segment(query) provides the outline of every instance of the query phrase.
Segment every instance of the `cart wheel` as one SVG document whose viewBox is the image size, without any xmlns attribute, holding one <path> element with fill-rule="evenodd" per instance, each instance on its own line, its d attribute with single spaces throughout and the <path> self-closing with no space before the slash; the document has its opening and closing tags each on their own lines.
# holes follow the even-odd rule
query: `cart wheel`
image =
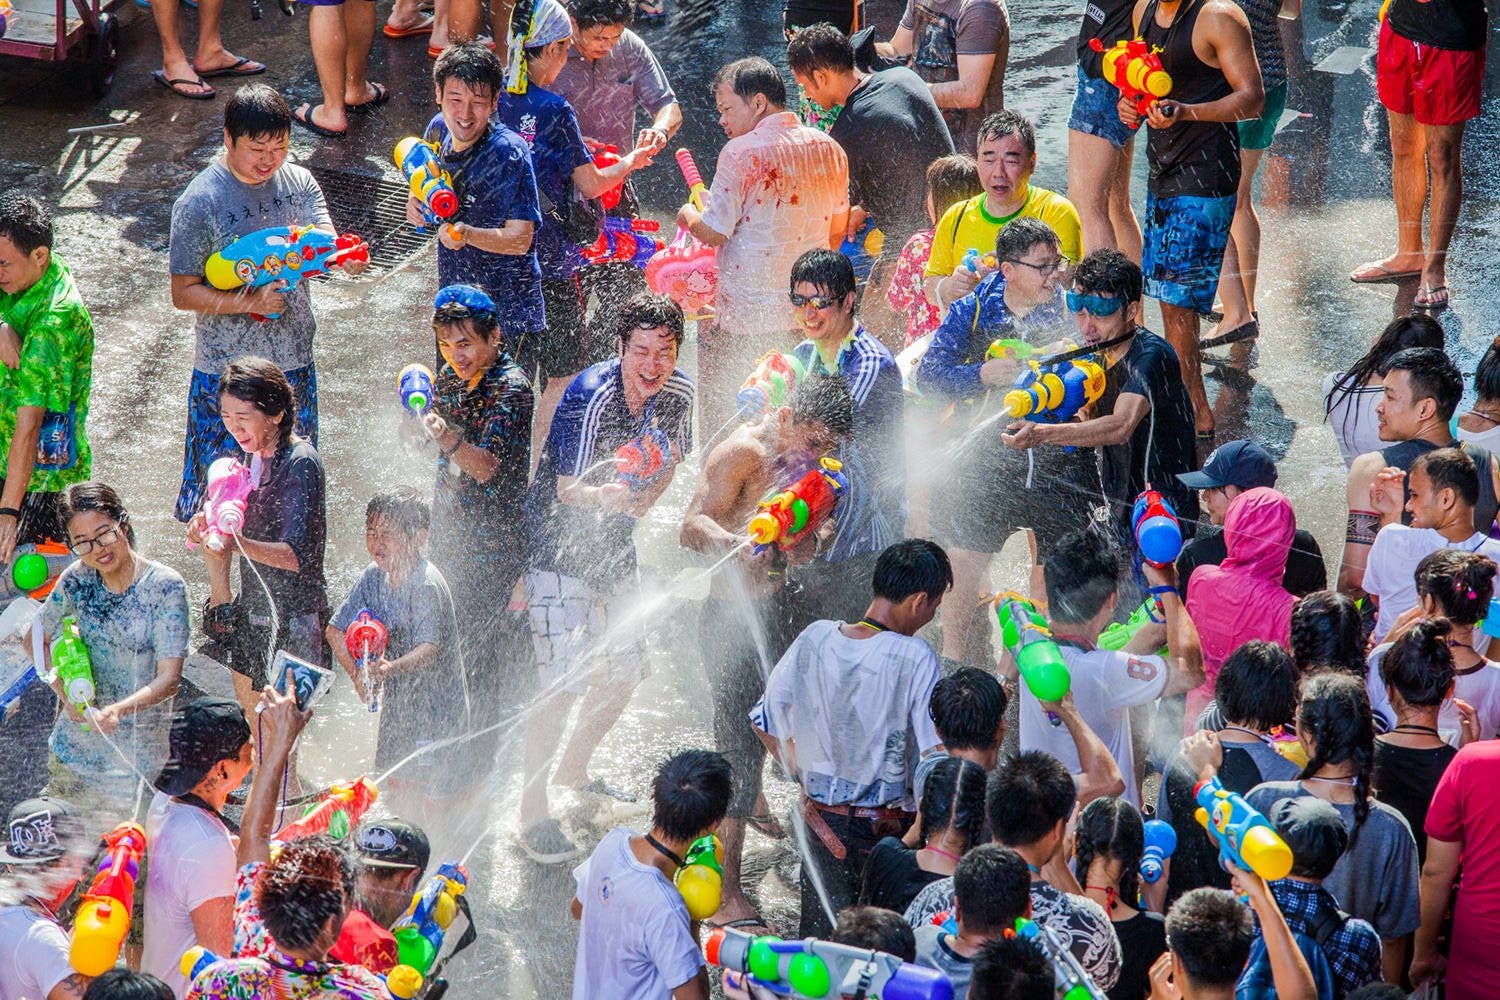
<svg viewBox="0 0 1500 1000">
<path fill-rule="evenodd" d="M 86 58 L 90 87 L 95 97 L 103 97 L 111 86 L 118 62 L 118 33 L 116 16 L 107 12 L 100 12 L 100 31 L 98 36 L 90 36 Z"/>
</svg>

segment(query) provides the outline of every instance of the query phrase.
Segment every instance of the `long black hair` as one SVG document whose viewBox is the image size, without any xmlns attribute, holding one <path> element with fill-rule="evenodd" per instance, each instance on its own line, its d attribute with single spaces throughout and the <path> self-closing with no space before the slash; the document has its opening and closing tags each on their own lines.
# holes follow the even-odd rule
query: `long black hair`
<svg viewBox="0 0 1500 1000">
<path fill-rule="evenodd" d="M 1497 567 L 1495 562 L 1486 556 L 1457 549 L 1443 549 L 1425 556 L 1417 565 L 1415 575 L 1417 595 L 1433 597 L 1443 615 L 1462 625 L 1475 625 L 1486 617 L 1493 594 Z"/>
<path fill-rule="evenodd" d="M 1144 850 L 1144 819 L 1134 805 L 1122 798 L 1105 797 L 1093 800 L 1080 811 L 1075 834 L 1076 869 L 1080 882 L 1086 881 L 1090 865 L 1097 859 L 1104 857 L 1122 864 L 1118 889 L 1118 897 L 1133 905 L 1139 894 L 1138 875 L 1140 860 Z"/>
<path fill-rule="evenodd" d="M 1363 680 L 1338 671 L 1322 671 L 1305 681 L 1299 706 L 1298 730 L 1314 744 L 1308 762 L 1299 776 L 1301 780 L 1309 779 L 1325 766 L 1352 761 L 1355 765 L 1355 782 L 1354 825 L 1350 832 L 1349 845 L 1352 850 L 1360 828 L 1369 815 L 1374 761 L 1374 727 L 1371 707 Z"/>
<path fill-rule="evenodd" d="M 966 837 L 965 850 L 980 843 L 985 814 L 986 771 L 977 764 L 962 758 L 948 757 L 935 765 L 924 782 L 920 810 L 919 840 L 925 845 L 929 837 L 950 828 Z"/>
<path fill-rule="evenodd" d="M 1293 663 L 1303 677 L 1320 668 L 1332 668 L 1359 677 L 1366 676 L 1363 624 L 1358 608 L 1350 598 L 1338 592 L 1325 590 L 1306 595 L 1294 605 L 1290 622 L 1291 651 Z"/>
<path fill-rule="evenodd" d="M 1380 677 L 1387 687 L 1394 690 L 1410 707 L 1439 707 L 1450 691 L 1454 676 L 1453 656 L 1447 642 L 1452 623 L 1446 618 L 1439 617 L 1420 620 L 1387 650 L 1380 664 Z"/>
<path fill-rule="evenodd" d="M 1366 354 L 1345 372 L 1335 376 L 1331 390 L 1325 402 L 1325 419 L 1352 394 L 1356 392 L 1373 376 L 1383 375 L 1388 361 L 1398 352 L 1411 347 L 1444 347 L 1444 330 L 1437 320 L 1423 313 L 1414 313 L 1394 320 L 1385 327 Z"/>
</svg>

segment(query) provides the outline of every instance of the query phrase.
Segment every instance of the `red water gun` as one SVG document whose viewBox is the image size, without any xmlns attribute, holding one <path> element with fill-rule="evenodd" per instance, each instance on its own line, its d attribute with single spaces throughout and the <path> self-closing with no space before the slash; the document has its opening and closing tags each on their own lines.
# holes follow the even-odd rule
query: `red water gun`
<svg viewBox="0 0 1500 1000">
<path fill-rule="evenodd" d="M 69 956 L 70 963 L 77 973 L 96 978 L 115 966 L 130 925 L 136 880 L 146 846 L 145 830 L 136 822 L 123 822 L 104 837 L 106 853 L 78 910 Z"/>
<path fill-rule="evenodd" d="M 621 158 L 617 145 L 611 144 L 605 144 L 591 147 L 594 153 L 593 160 L 595 167 L 601 171 L 620 162 Z M 603 208 L 607 211 L 615 209 L 619 204 L 622 194 L 623 178 L 620 183 L 605 191 L 599 196 Z"/>
<path fill-rule="evenodd" d="M 617 474 L 632 490 L 637 490 L 655 481 L 665 470 L 671 451 L 671 442 L 663 430 L 652 427 L 618 449 L 615 458 Z"/>
<path fill-rule="evenodd" d="M 1133 103 L 1138 114 L 1144 119 L 1156 102 L 1170 94 L 1173 80 L 1164 68 L 1159 55 L 1160 50 L 1152 48 L 1143 39 L 1121 40 L 1106 48 L 1099 39 L 1095 38 L 1088 43 L 1093 51 L 1103 53 L 1102 68 L 1105 79 Z"/>
<path fill-rule="evenodd" d="M 661 224 L 653 220 L 643 219 L 628 219 L 607 215 L 604 220 L 604 230 L 592 245 L 581 248 L 581 254 L 587 265 L 610 263 L 628 263 L 643 269 L 653 256 L 663 249 L 662 241 L 642 234 L 658 232 Z"/>
<path fill-rule="evenodd" d="M 775 543 L 784 551 L 795 547 L 808 533 L 816 531 L 832 513 L 839 498 L 847 487 L 847 480 L 841 471 L 842 463 L 832 458 L 826 457 L 791 487 L 760 503 L 757 512 L 750 520 L 747 531 L 757 554 Z"/>
<path fill-rule="evenodd" d="M 283 826 L 273 836 L 272 840 L 283 843 L 327 831 L 337 839 L 347 835 L 379 797 L 376 785 L 362 775 L 351 783 L 336 783 L 331 786 L 326 797 L 312 807 L 299 819 Z"/>
<path fill-rule="evenodd" d="M 368 701 L 368 707 L 371 712 L 379 711 L 379 692 L 369 677 L 370 665 L 384 656 L 388 642 L 388 632 L 384 624 L 367 609 L 361 609 L 354 620 L 345 631 L 346 649 L 355 661 L 357 671 L 362 675 Z"/>
</svg>

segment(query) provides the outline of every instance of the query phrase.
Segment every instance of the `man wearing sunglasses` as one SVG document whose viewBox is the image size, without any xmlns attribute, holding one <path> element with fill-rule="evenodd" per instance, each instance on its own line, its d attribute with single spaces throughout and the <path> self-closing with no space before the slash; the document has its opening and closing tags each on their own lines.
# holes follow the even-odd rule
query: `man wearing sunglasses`
<svg viewBox="0 0 1500 1000">
<path fill-rule="evenodd" d="M 988 666 L 988 654 L 970 640 L 975 608 L 988 579 L 991 560 L 1016 530 L 1033 531 L 1038 558 L 1044 557 L 1059 538 L 1086 523 L 1090 511 L 1104 502 L 1093 452 L 1050 448 L 1023 455 L 1006 448 L 995 438 L 1004 396 L 1021 369 L 1013 350 L 1002 357 L 989 357 L 989 348 L 996 339 L 1020 340 L 1032 348 L 1043 349 L 1070 333 L 1060 287 L 1066 272 L 1058 235 L 1042 220 L 1022 216 L 1001 229 L 993 246 L 998 265 L 973 292 L 953 303 L 917 370 L 915 379 L 924 393 L 955 405 L 950 443 L 935 455 L 932 519 L 935 533 L 951 542 L 955 600 L 949 606 L 966 612 L 945 617 L 942 655 L 952 660 Z"/>
<path fill-rule="evenodd" d="M 1197 468 L 1192 405 L 1177 356 L 1166 340 L 1139 326 L 1143 280 L 1141 269 L 1118 250 L 1104 249 L 1088 254 L 1074 271 L 1072 287 L 1064 296 L 1083 344 L 1095 348 L 1106 373 L 1105 391 L 1089 418 L 1051 425 L 1022 420 L 1011 424 L 1000 436 L 1012 448 L 1033 448 L 1040 444 L 1101 450 L 1101 476 L 1119 538 L 1126 551 L 1134 551 L 1130 516 L 1134 500 L 1148 485 L 1164 494 L 1186 529 L 1199 515 L 1197 494 L 1177 477 Z"/>
</svg>

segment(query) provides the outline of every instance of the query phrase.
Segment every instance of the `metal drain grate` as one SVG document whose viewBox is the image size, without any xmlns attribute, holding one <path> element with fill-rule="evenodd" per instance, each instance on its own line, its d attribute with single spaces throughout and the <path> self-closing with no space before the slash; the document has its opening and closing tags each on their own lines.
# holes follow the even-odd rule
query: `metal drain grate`
<svg viewBox="0 0 1500 1000">
<path fill-rule="evenodd" d="M 405 213 L 409 192 L 405 184 L 367 174 L 327 168 L 310 168 L 322 189 L 332 221 L 339 232 L 354 232 L 363 238 L 370 246 L 370 265 L 360 280 L 375 278 L 399 266 L 427 247 L 434 238 L 431 233 L 419 234 L 407 223 Z"/>
</svg>

